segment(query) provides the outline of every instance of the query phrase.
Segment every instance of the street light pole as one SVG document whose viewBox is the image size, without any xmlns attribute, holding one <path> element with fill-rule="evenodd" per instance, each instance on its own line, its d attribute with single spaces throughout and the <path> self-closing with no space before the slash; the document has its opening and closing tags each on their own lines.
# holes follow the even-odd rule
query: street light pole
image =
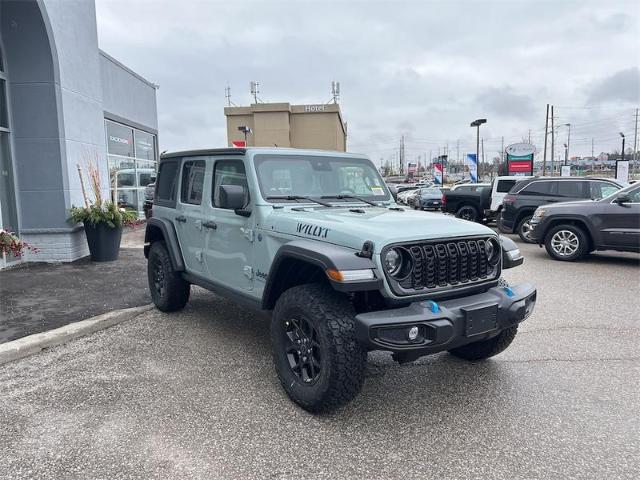
<svg viewBox="0 0 640 480">
<path fill-rule="evenodd" d="M 622 145 L 621 158 L 620 160 L 616 160 L 615 171 L 615 175 L 617 179 L 618 176 L 618 167 L 619 161 L 624 161 L 625 140 L 625 136 L 623 132 L 619 132 L 619 134 L 622 138 Z"/>
<path fill-rule="evenodd" d="M 476 153 L 476 161 L 479 165 L 480 153 L 480 140 L 479 131 L 480 125 L 481 125 L 487 122 L 487 120 L 485 119 L 477 119 L 470 123 L 471 128 L 472 127 L 476 127 L 477 131 Z M 482 170 L 483 176 L 484 174 L 484 164 Z"/>
</svg>

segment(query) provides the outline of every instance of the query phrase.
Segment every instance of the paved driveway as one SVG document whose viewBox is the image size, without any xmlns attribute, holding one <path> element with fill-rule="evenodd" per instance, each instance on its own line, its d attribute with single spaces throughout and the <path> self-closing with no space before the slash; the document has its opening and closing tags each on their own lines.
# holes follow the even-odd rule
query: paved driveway
<svg viewBox="0 0 640 480">
<path fill-rule="evenodd" d="M 401 367 L 383 353 L 370 354 L 367 380 L 363 392 L 354 402 L 334 414 L 315 417 L 292 405 L 281 390 L 271 364 L 267 323 L 260 317 L 199 289 L 185 311 L 171 316 L 152 311 L 129 322 L 22 361 L 0 367 L 0 478 L 516 478 L 638 478 L 640 474 L 640 332 L 640 268 L 638 256 L 624 254 L 598 255 L 576 265 L 552 261 L 536 246 L 524 246 L 526 265 L 506 275 L 510 281 L 532 280 L 539 286 L 539 305 L 533 317 L 523 324 L 514 344 L 503 354 L 482 364 L 469 364 L 442 353 Z"/>
</svg>

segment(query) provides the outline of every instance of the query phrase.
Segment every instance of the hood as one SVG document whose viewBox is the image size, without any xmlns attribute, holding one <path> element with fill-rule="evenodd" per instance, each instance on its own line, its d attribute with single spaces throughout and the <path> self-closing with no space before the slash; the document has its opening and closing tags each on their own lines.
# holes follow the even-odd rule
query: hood
<svg viewBox="0 0 640 480">
<path fill-rule="evenodd" d="M 592 200 L 581 200 L 577 201 L 573 201 L 554 203 L 545 204 L 538 207 L 547 210 L 570 207 L 569 208 L 578 206 L 593 205 L 595 202 Z"/>
<path fill-rule="evenodd" d="M 462 220 L 446 215 L 416 211 L 405 209 L 399 211 L 380 207 L 351 206 L 347 207 L 320 208 L 308 207 L 295 210 L 288 208 L 274 210 L 268 217 L 266 229 L 278 232 L 316 240 L 357 249 L 361 248 L 364 242 L 368 240 L 374 242 L 374 252 L 379 253 L 384 246 L 391 243 L 451 237 L 461 237 L 475 235 L 495 235 L 494 231 L 480 224 Z"/>
</svg>

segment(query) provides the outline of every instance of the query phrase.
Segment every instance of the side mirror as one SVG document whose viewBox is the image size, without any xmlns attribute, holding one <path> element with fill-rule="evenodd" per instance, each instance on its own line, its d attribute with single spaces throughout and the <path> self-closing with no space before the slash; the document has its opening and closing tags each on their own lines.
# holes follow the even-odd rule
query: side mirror
<svg viewBox="0 0 640 480">
<path fill-rule="evenodd" d="M 616 197 L 615 201 L 614 202 L 620 205 L 624 204 L 625 203 L 630 203 L 631 201 L 631 199 L 628 194 L 624 193 Z"/>
<path fill-rule="evenodd" d="M 246 190 L 243 186 L 237 185 L 220 185 L 220 207 L 225 209 L 240 210 L 245 207 Z"/>
<path fill-rule="evenodd" d="M 500 236 L 500 241 L 502 248 L 502 268 L 503 270 L 516 267 L 520 265 L 524 262 L 524 258 L 521 253 L 516 243 L 508 237 Z"/>
</svg>

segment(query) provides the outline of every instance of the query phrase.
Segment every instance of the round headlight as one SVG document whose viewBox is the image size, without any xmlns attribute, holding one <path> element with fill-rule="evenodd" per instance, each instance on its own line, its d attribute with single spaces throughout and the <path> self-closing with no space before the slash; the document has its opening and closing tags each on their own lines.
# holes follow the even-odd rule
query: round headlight
<svg viewBox="0 0 640 480">
<path fill-rule="evenodd" d="M 402 254 L 396 249 L 390 249 L 386 254 L 384 258 L 384 266 L 388 273 L 393 276 L 399 272 L 401 268 L 402 264 Z"/>
<path fill-rule="evenodd" d="M 485 252 L 487 256 L 487 260 L 489 264 L 493 265 L 497 264 L 500 258 L 501 251 L 501 247 L 498 241 L 493 238 L 489 238 L 485 243 Z"/>
</svg>

